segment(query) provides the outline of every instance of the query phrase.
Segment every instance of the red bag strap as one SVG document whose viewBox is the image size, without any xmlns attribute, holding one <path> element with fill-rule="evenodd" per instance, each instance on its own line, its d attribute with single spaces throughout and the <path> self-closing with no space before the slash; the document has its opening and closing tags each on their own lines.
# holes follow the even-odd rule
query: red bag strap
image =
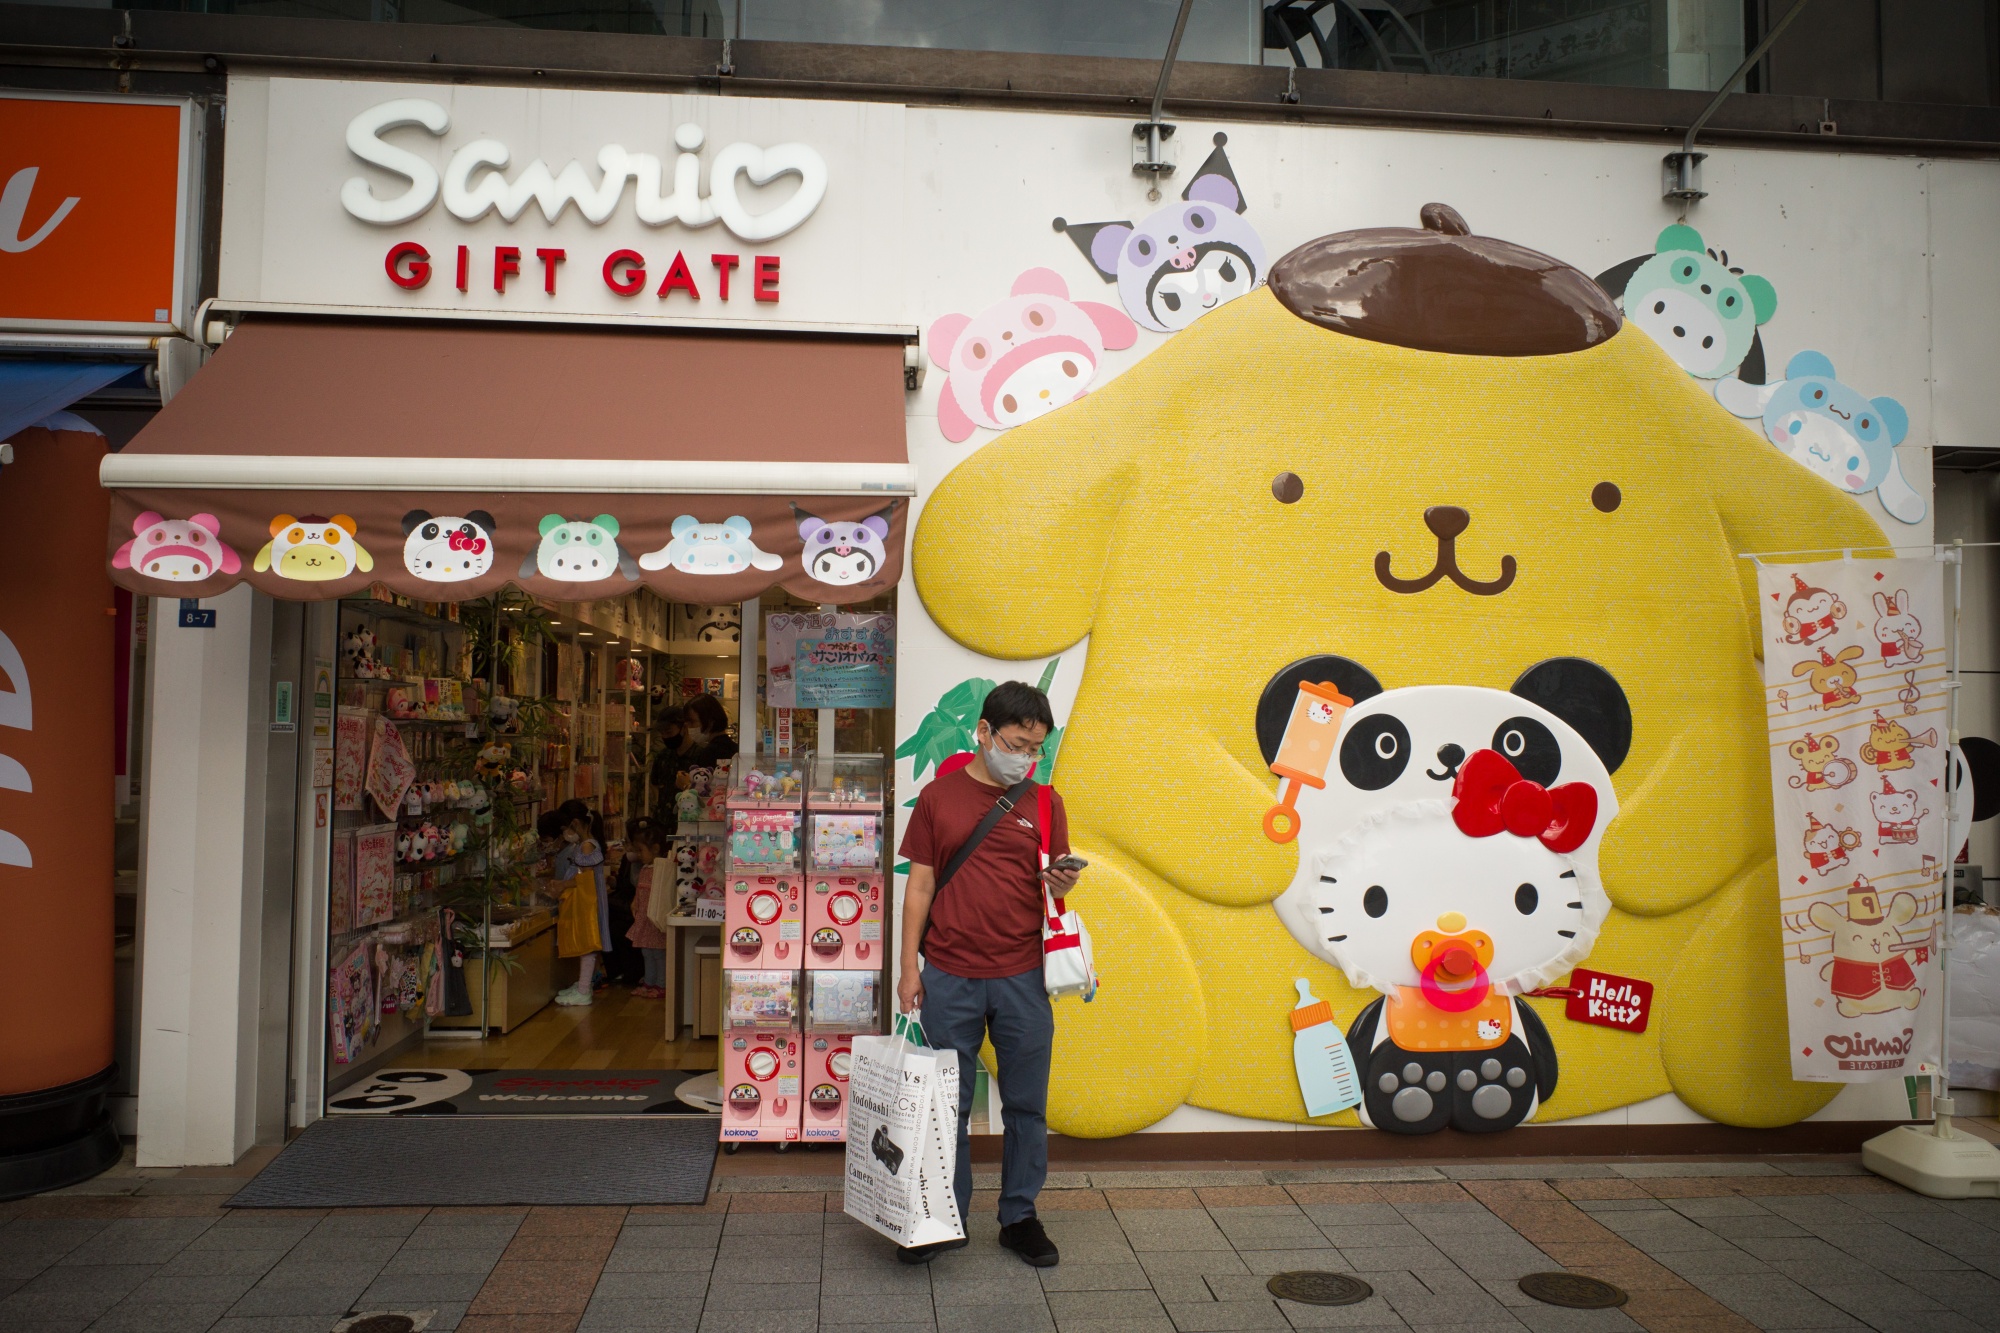
<svg viewBox="0 0 2000 1333">
<path fill-rule="evenodd" d="M 1038 827 L 1042 866 L 1047 867 L 1050 862 L 1051 845 L 1052 805 L 1051 787 L 1042 784 L 1037 790 L 1038 804 Z M 1054 896 L 1044 885 L 1044 894 L 1049 926 L 1059 933 L 1061 928 L 1061 917 L 1066 911 L 1066 906 L 1063 898 Z"/>
</svg>

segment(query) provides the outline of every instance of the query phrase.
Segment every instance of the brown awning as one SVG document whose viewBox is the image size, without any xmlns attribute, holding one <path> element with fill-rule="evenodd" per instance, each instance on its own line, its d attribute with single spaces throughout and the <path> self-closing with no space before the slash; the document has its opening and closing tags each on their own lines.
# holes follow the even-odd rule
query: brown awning
<svg viewBox="0 0 2000 1333">
<path fill-rule="evenodd" d="M 113 495 L 110 561 L 115 582 L 147 595 L 212 596 L 244 579 L 277 598 L 313 600 L 353 595 L 376 583 L 427 601 L 477 598 L 509 584 L 559 600 L 614 595 L 643 583 L 674 601 L 736 602 L 776 584 L 809 601 L 843 603 L 874 597 L 898 581 L 914 470 L 907 460 L 901 347 L 898 342 L 514 326 L 249 318 L 145 430 L 100 470 Z"/>
</svg>

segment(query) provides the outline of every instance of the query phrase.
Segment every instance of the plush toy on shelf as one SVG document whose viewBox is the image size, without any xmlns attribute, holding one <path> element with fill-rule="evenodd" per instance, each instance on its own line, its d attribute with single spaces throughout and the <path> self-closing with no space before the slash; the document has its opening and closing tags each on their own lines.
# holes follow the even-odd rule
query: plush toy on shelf
<svg viewBox="0 0 2000 1333">
<path fill-rule="evenodd" d="M 347 635 L 343 642 L 343 662 L 345 674 L 353 679 L 377 679 L 386 677 L 386 671 L 378 659 L 378 644 L 375 635 L 365 627 L 358 627 Z"/>
</svg>

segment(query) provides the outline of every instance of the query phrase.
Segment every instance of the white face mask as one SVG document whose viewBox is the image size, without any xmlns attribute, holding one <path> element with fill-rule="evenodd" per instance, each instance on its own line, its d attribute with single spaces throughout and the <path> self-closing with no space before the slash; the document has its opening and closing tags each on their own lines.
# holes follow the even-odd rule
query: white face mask
<svg viewBox="0 0 2000 1333">
<path fill-rule="evenodd" d="M 685 734 L 690 742 L 697 745 L 703 743 L 709 738 L 708 734 L 704 729 L 696 727 L 687 729 Z"/>
<path fill-rule="evenodd" d="M 982 748 L 982 756 L 990 773 L 1005 786 L 1011 787 L 1026 778 L 1034 770 L 1039 758 L 1038 753 L 1015 754 L 1000 747 L 996 738 L 994 743 Z"/>
</svg>

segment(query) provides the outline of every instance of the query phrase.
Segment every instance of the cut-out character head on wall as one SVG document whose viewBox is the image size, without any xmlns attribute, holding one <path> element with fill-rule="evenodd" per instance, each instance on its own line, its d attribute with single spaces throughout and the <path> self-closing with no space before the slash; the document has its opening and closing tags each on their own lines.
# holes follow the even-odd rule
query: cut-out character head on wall
<svg viewBox="0 0 2000 1333">
<path fill-rule="evenodd" d="M 1683 369 L 1703 380 L 1717 380 L 1734 373 L 1760 382 L 1764 376 L 1764 361 L 1758 327 L 1771 319 L 1777 308 L 1776 291 L 1768 280 L 1729 265 L 1727 252 L 1706 248 L 1698 231 L 1683 224 L 1674 224 L 1660 232 L 1654 254 L 1625 262 L 1599 276 L 1599 284 L 1622 301 L 1625 317 L 1658 342 Z"/>
<path fill-rule="evenodd" d="M 1270 907 L 1295 885 L 1312 846 L 1344 839 L 1349 790 L 1300 793 L 1300 840 L 1279 845 L 1262 828 L 1277 793 L 1259 723 L 1262 690 L 1288 664 L 1333 653 L 1366 666 L 1374 693 L 1336 672 L 1309 675 L 1355 700 L 1353 725 L 1393 712 L 1409 732 L 1409 752 L 1384 799 L 1445 802 L 1474 752 L 1489 749 L 1548 792 L 1589 776 L 1597 793 L 1595 866 L 1608 902 L 1590 960 L 1658 986 L 1655 1018 L 1641 1035 L 1559 1020 L 1560 1003 L 1489 991 L 1476 1023 L 1551 1020 L 1562 1080 L 1547 1097 L 1536 1043 L 1471 1061 L 1468 1123 L 1502 1127 L 1534 1106 L 1537 1121 L 1593 1114 L 1671 1093 L 1703 1116 L 1735 1124 L 1784 1125 L 1817 1111 L 1837 1089 L 1792 1081 L 1784 1011 L 1760 1000 L 1782 987 L 1780 955 L 1770 948 L 1773 830 L 1755 585 L 1738 551 L 1879 545 L 1881 530 L 1851 498 L 1745 441 L 1741 426 L 1580 270 L 1522 245 L 1476 234 L 1452 209 L 1432 204 L 1413 222 L 1321 237 L 1272 264 L 1267 284 L 1202 318 L 1066 411 L 1015 429 L 960 463 L 930 494 L 912 544 L 915 585 L 935 623 L 968 650 L 1010 662 L 1043 660 L 1090 643 L 1053 780 L 1065 794 L 1072 842 L 1090 862 L 1076 899 L 1091 925 L 1103 988 L 1091 1005 L 1061 999 L 1048 1118 L 1061 1133 L 1098 1137 L 1143 1129 L 1182 1105 L 1286 1123 L 1308 1120 L 1293 1072 L 1288 1014 L 1302 976 L 1349 1033 L 1374 995 L 1300 940 L 1325 937 Z M 1483 911 L 1548 943 L 1592 902 L 1526 875 L 1450 906 L 1471 932 Z M 1387 1072 L 1404 1104 L 1459 1125 L 1458 1074 L 1424 1064 L 1472 1055 L 1434 1051 Z M 1432 687 L 1470 688 L 1480 705 L 1461 722 L 1390 704 Z M 1553 777 L 1532 772 L 1540 747 L 1500 726 L 1514 716 L 1538 721 L 1562 756 Z M 1506 831 L 1475 841 L 1532 859 L 1588 856 Z M 1482 963 L 1491 984 L 1555 967 L 1557 954 Z M 993 497 L 1007 496 L 1009 559 L 989 557 Z M 1532 915 L 1512 900 L 1521 883 L 1536 886 Z M 1344 903 L 1367 916 L 1369 880 Z"/>
<path fill-rule="evenodd" d="M 1889 515 L 1909 525 L 1923 521 L 1927 503 L 1903 477 L 1895 449 L 1908 433 L 1909 415 L 1894 397 L 1868 398 L 1836 378 L 1832 362 L 1821 352 L 1806 350 L 1790 358 L 1782 381 L 1758 386 L 1727 378 L 1716 386 L 1717 402 L 1740 418 L 1761 418 L 1764 431 L 1776 448 L 1815 475 L 1856 496 L 1874 490 Z"/>
<path fill-rule="evenodd" d="M 939 428 L 954 443 L 970 438 L 976 425 L 1000 431 L 1041 416 L 1081 397 L 1095 377 L 1104 352 L 1129 347 L 1137 340 L 1136 326 L 1122 312 L 1101 303 L 1069 300 L 1067 283 L 1052 270 L 1040 268 L 1025 271 L 1015 280 L 1009 297 L 975 316 L 948 314 L 933 322 L 925 340 L 931 361 L 948 372 L 939 396 Z"/>
<path fill-rule="evenodd" d="M 1056 217 L 1053 228 L 1066 233 L 1107 283 L 1116 283 L 1124 309 L 1143 326 L 1160 333 L 1184 329 L 1198 317 L 1253 289 L 1265 274 L 1265 250 L 1259 234 L 1242 216 L 1248 205 L 1225 152 L 1226 134 L 1216 133 L 1213 149 L 1177 203 L 1158 209 L 1135 227 L 1130 221 L 1075 223 Z"/>
</svg>

